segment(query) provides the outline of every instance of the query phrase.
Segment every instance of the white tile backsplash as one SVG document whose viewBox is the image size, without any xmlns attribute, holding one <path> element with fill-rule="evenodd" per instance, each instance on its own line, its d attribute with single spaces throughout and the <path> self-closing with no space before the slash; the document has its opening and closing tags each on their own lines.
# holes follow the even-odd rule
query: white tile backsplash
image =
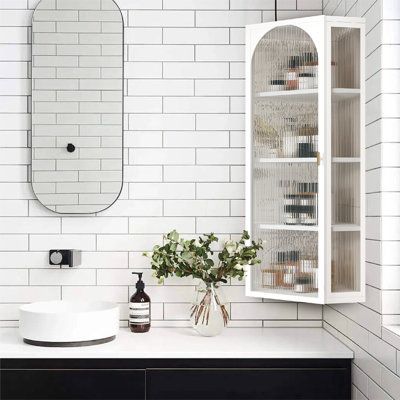
<svg viewBox="0 0 400 400">
<path fill-rule="evenodd" d="M 201 27 L 242 27 L 248 24 L 261 23 L 261 18 L 262 12 L 261 9 L 257 11 L 244 11 L 240 10 L 226 11 L 228 10 L 220 11 L 196 11 L 196 26 Z"/>
<path fill-rule="evenodd" d="M 0 269 L 0 285 L 4 286 L 8 286 L 17 285 L 15 286 L 24 285 L 28 285 L 29 283 L 29 272 L 28 270 L 20 269 Z"/>
<path fill-rule="evenodd" d="M 205 79 L 210 78 L 214 79 L 223 78 L 229 78 L 230 63 L 224 62 L 167 62 L 163 64 L 163 74 L 164 78 L 195 79 Z"/>
<path fill-rule="evenodd" d="M 69 269 L 65 271 L 61 269 L 54 269 L 50 270 L 46 268 L 47 269 L 33 269 L 29 271 L 29 282 L 31 286 L 54 286 L 87 285 L 96 285 L 96 270 L 92 269 L 85 269 L 75 270 Z"/>
<path fill-rule="evenodd" d="M 229 180 L 229 167 L 227 166 L 214 165 L 210 166 L 194 165 L 196 166 L 187 166 L 182 170 L 181 166 L 170 165 L 164 167 L 164 181 L 169 182 L 224 182 Z"/>
<path fill-rule="evenodd" d="M 27 146 L 27 133 L 30 129 L 29 100 L 31 83 L 29 79 L 30 46 L 28 35 L 33 10 L 39 0 L 0 0 L 0 322 L 13 326 L 17 324 L 19 304 L 37 300 L 90 298 L 114 301 L 121 304 L 121 319 L 127 319 L 126 304 L 136 282 L 130 273 L 134 269 L 144 269 L 149 293 L 153 300 L 152 315 L 156 326 L 186 326 L 188 318 L 187 306 L 193 295 L 193 280 L 173 279 L 160 286 L 151 275 L 149 260 L 141 255 L 162 239 L 162 234 L 174 227 L 189 236 L 215 230 L 225 239 L 241 232 L 244 220 L 244 24 L 264 21 L 273 19 L 273 0 L 116 0 L 125 19 L 125 148 L 124 189 L 119 200 L 111 207 L 95 216 L 58 216 L 43 208 L 35 198 L 28 181 L 29 150 Z M 120 55 L 111 53 L 107 44 L 116 41 L 113 22 L 102 23 L 104 44 L 101 49 L 93 44 L 93 34 L 100 31 L 98 11 L 89 9 L 81 12 L 85 22 L 78 22 L 73 6 L 75 1 L 82 5 L 84 0 L 62 1 L 70 9 L 63 13 L 65 21 L 58 24 L 55 43 L 44 48 L 39 42 L 46 43 L 55 26 L 44 21 L 36 25 L 33 64 L 60 79 L 49 83 L 37 81 L 43 89 L 35 98 L 43 121 L 53 120 L 56 126 L 37 125 L 37 129 L 43 137 L 42 162 L 48 162 L 53 134 L 65 138 L 78 135 L 78 131 L 64 119 L 56 120 L 55 96 L 76 121 L 83 118 L 76 110 L 77 104 L 88 113 L 101 107 L 100 90 L 109 88 L 115 81 L 111 71 L 99 85 L 98 59 L 112 67 L 118 66 Z M 244 296 L 244 285 L 234 282 L 225 291 L 231 302 L 232 326 L 262 326 L 265 319 L 265 326 L 321 326 L 321 307 L 279 302 L 265 302 Z M 74 248 L 83 250 L 81 266 L 75 269 L 58 270 L 48 266 L 48 252 L 52 248 Z M 291 17 L 322 13 L 320 0 L 278 0 L 279 12 Z M 49 183 L 37 186 L 37 192 L 49 191 L 54 198 L 72 185 L 79 185 L 76 171 L 64 171 L 66 183 L 56 188 L 53 182 L 59 179 L 51 171 L 41 178 Z M 97 146 L 88 140 L 113 133 L 112 126 L 86 126 L 79 133 L 89 158 Z M 82 179 L 93 179 L 93 171 L 82 171 Z M 106 195 L 113 191 L 109 183 L 100 186 Z M 69 91 L 80 80 L 80 95 Z M 113 102 L 112 96 L 103 91 L 103 101 Z M 82 48 L 76 48 L 77 32 L 81 37 Z M 84 122 L 100 123 L 89 114 Z M 79 72 L 77 55 L 84 49 L 85 55 L 80 57 Z M 112 123 L 116 119 L 110 113 L 106 122 Z M 98 88 L 100 92 L 89 92 L 84 89 Z M 116 11 L 108 10 L 110 21 Z M 104 177 L 112 179 L 112 173 L 103 173 Z M 92 181 L 91 185 L 97 189 L 99 182 Z M 57 157 L 61 167 L 66 162 Z M 91 200 L 88 186 L 87 201 Z"/>
<path fill-rule="evenodd" d="M 60 299 L 61 295 L 61 286 L 19 286 L 17 291 L 15 286 L 3 286 L 0 292 L 0 303 L 23 303 L 37 301 L 47 301 L 56 300 Z"/>
<path fill-rule="evenodd" d="M 297 320 L 297 305 L 294 303 L 289 303 L 285 302 L 279 303 L 267 302 L 269 303 L 235 303 L 231 305 L 231 315 L 233 319 L 244 320 L 248 319 L 252 319 L 259 320 L 257 319 L 270 320 Z"/>
</svg>

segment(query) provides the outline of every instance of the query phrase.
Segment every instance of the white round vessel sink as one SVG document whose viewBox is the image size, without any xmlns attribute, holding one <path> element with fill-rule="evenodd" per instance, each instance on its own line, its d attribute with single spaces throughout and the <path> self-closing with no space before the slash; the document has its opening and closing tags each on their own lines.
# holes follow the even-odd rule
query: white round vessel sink
<svg viewBox="0 0 400 400">
<path fill-rule="evenodd" d="M 50 302 L 38 302 L 24 305 L 20 307 L 20 333 L 25 342 L 30 344 L 42 346 L 63 347 L 81 346 L 105 343 L 114 339 L 119 329 L 119 309 L 117 305 L 112 303 L 99 301 L 93 302 L 48 301 Z"/>
</svg>

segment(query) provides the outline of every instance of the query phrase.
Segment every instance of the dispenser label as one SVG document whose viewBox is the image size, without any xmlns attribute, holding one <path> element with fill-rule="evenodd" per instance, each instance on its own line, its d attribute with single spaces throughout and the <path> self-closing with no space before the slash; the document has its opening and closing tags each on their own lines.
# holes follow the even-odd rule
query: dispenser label
<svg viewBox="0 0 400 400">
<path fill-rule="evenodd" d="M 130 302 L 129 305 L 129 320 L 130 324 L 136 325 L 149 324 L 150 322 L 150 303 L 148 302 L 138 303 L 134 303 Z"/>
</svg>

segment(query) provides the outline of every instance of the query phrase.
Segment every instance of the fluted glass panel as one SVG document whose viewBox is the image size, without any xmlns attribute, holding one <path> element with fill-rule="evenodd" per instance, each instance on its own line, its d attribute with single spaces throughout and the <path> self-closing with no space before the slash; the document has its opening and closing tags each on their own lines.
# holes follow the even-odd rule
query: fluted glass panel
<svg viewBox="0 0 400 400">
<path fill-rule="evenodd" d="M 332 225 L 331 244 L 331 292 L 348 292 L 360 290 L 360 170 L 360 94 L 358 90 L 360 86 L 360 29 L 332 28 L 331 66 L 332 70 L 332 105 L 331 130 L 332 160 L 331 183 L 332 187 L 331 210 Z"/>
<path fill-rule="evenodd" d="M 332 29 L 332 34 L 331 63 L 332 71 L 331 75 L 333 88 L 360 88 L 360 29 L 337 27 Z"/>
<path fill-rule="evenodd" d="M 259 42 L 253 56 L 253 70 L 254 88 L 255 92 L 271 92 L 285 90 L 310 89 L 318 88 L 318 56 L 315 45 L 307 33 L 298 27 L 288 25 L 276 28 L 268 32 Z"/>
<path fill-rule="evenodd" d="M 318 202 L 318 169 L 316 163 L 260 163 L 254 167 L 253 178 L 254 186 L 253 199 L 254 221 L 255 225 L 264 224 L 293 225 L 314 226 L 318 224 L 317 206 Z"/>
<path fill-rule="evenodd" d="M 332 274 L 331 278 L 332 286 L 332 292 L 337 292 L 360 291 L 360 271 L 359 267 L 360 253 L 360 232 L 332 232 Z"/>
<path fill-rule="evenodd" d="M 312 97 L 308 96 L 297 96 L 294 98 L 288 95 L 286 99 L 279 98 L 279 99 L 267 97 L 257 99 L 253 110 L 254 116 L 253 122 L 254 154 L 254 158 L 308 158 L 316 157 L 318 149 L 318 125 L 317 118 L 318 114 L 317 95 Z"/>
<path fill-rule="evenodd" d="M 298 27 L 290 26 L 283 26 L 274 29 L 265 34 L 256 47 L 252 63 L 253 83 L 252 138 L 253 160 L 252 233 L 255 239 L 262 239 L 264 249 L 260 254 L 262 265 L 253 267 L 253 289 L 267 292 L 291 294 L 316 297 L 318 290 L 317 276 L 318 272 L 318 134 L 318 56 L 315 45 L 308 34 Z"/>
<path fill-rule="evenodd" d="M 358 162 L 352 163 L 332 163 L 332 224 L 354 224 L 359 225 L 360 221 L 360 167 Z"/>
<path fill-rule="evenodd" d="M 360 103 L 359 96 L 350 99 L 337 101 L 332 101 L 332 157 L 360 157 Z"/>
<path fill-rule="evenodd" d="M 267 290 L 273 293 L 280 293 L 301 295 L 308 296 L 316 296 L 318 289 L 318 236 L 317 232 L 274 230 L 263 231 L 261 230 L 257 233 L 263 241 L 264 250 L 261 255 L 261 264 L 255 267 L 253 284 L 255 290 Z"/>
</svg>

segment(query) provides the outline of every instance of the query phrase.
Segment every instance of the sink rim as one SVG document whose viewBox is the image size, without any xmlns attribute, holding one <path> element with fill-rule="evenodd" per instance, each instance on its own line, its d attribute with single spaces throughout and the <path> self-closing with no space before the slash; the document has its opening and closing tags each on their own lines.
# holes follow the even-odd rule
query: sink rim
<svg viewBox="0 0 400 400">
<path fill-rule="evenodd" d="M 118 333 L 120 324 L 120 306 L 111 302 L 92 300 L 82 301 L 52 300 L 25 304 L 20 307 L 19 330 L 20 335 L 26 343 L 41 346 L 61 347 L 84 346 L 103 343 L 113 340 Z"/>
<path fill-rule="evenodd" d="M 20 305 L 20 312 L 25 312 L 44 315 L 75 315 L 84 314 L 101 313 L 119 308 L 118 305 L 114 303 L 105 301 L 80 301 L 58 300 L 54 300 L 50 301 L 46 301 L 36 302 Z"/>
</svg>

